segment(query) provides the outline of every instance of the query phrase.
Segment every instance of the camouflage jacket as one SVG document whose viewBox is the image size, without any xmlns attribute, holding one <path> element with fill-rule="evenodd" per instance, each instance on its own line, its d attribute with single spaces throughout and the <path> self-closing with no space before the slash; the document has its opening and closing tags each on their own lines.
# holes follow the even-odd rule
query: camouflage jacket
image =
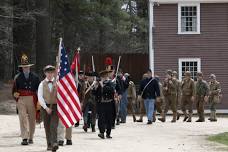
<svg viewBox="0 0 228 152">
<path fill-rule="evenodd" d="M 203 80 L 201 81 L 198 80 L 196 83 L 196 96 L 208 96 L 209 94 L 209 87 L 207 82 Z"/>
<path fill-rule="evenodd" d="M 221 86 L 219 82 L 217 81 L 213 82 L 209 82 L 209 102 L 213 102 L 211 101 L 218 102 L 219 102 L 220 98 L 219 100 L 220 97 L 221 91 Z M 219 101 L 213 101 L 215 100 L 217 100 Z"/>
<path fill-rule="evenodd" d="M 133 81 L 131 81 L 129 82 L 128 93 L 128 98 L 132 98 L 132 100 L 136 100 L 136 90 L 135 85 Z"/>
<path fill-rule="evenodd" d="M 183 79 L 181 85 L 182 95 L 189 96 L 193 96 L 195 92 L 195 87 L 194 80 L 192 79 Z"/>
<path fill-rule="evenodd" d="M 177 95 L 178 89 L 178 81 L 174 79 L 165 79 L 163 85 L 163 95 L 165 96 L 173 94 L 172 95 L 174 94 Z M 166 89 L 167 87 L 167 91 Z"/>
</svg>

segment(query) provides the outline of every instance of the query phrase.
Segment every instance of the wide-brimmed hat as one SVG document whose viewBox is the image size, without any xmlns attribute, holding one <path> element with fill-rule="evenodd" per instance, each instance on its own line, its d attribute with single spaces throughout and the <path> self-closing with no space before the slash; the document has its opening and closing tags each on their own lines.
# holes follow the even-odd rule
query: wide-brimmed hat
<svg viewBox="0 0 228 152">
<path fill-rule="evenodd" d="M 212 79 L 216 79 L 216 78 L 215 74 L 210 74 L 209 78 Z"/>
<path fill-rule="evenodd" d="M 178 75 L 177 71 L 172 71 L 172 75 L 177 76 Z"/>
<path fill-rule="evenodd" d="M 100 77 L 101 77 L 109 73 L 113 72 L 113 70 L 110 70 L 106 69 L 104 70 L 99 72 Z"/>
<path fill-rule="evenodd" d="M 88 72 L 87 73 L 86 71 L 85 76 L 91 76 L 92 77 L 97 76 L 99 75 L 95 72 L 91 71 Z"/>
<path fill-rule="evenodd" d="M 170 75 L 171 77 L 173 73 L 172 70 L 171 71 L 170 69 L 166 71 L 166 74 Z"/>
<path fill-rule="evenodd" d="M 24 53 L 21 57 L 21 64 L 17 67 L 30 67 L 34 65 L 34 64 L 29 63 L 29 59 L 27 55 L 25 54 Z"/>
<path fill-rule="evenodd" d="M 56 68 L 55 67 L 51 65 L 48 65 L 44 67 L 43 71 L 46 72 L 51 72 L 56 70 Z"/>
<path fill-rule="evenodd" d="M 185 74 L 185 76 L 191 76 L 191 72 L 190 71 L 186 71 Z"/>
<path fill-rule="evenodd" d="M 201 72 L 197 72 L 197 76 L 202 77 L 203 77 L 203 73 Z"/>
</svg>

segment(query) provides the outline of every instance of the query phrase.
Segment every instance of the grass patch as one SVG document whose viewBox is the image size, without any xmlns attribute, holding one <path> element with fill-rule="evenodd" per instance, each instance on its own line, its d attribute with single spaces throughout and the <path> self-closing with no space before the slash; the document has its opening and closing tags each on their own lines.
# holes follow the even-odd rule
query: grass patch
<svg viewBox="0 0 228 152">
<path fill-rule="evenodd" d="M 208 140 L 214 142 L 220 143 L 228 146 L 228 132 L 224 132 L 226 133 L 223 133 L 215 135 L 208 137 Z"/>
</svg>

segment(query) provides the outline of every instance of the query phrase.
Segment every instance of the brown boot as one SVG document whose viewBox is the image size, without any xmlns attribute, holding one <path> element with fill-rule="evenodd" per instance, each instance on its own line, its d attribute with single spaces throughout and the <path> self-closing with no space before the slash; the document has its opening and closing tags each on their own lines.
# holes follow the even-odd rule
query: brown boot
<svg viewBox="0 0 228 152">
<path fill-rule="evenodd" d="M 133 117 L 133 122 L 136 122 L 136 118 L 134 114 Z"/>
<path fill-rule="evenodd" d="M 166 115 L 163 111 L 161 114 L 161 118 L 158 118 L 159 121 L 164 122 L 166 121 Z"/>
<path fill-rule="evenodd" d="M 211 112 L 212 115 L 210 121 L 212 122 L 216 122 L 217 120 L 215 111 Z"/>
<path fill-rule="evenodd" d="M 141 115 L 140 117 L 137 121 L 136 119 L 136 122 L 143 122 L 143 117 Z"/>
<path fill-rule="evenodd" d="M 177 120 L 179 120 L 181 115 L 178 111 L 177 114 Z"/>
<path fill-rule="evenodd" d="M 192 122 L 192 113 L 189 113 L 189 116 L 187 122 Z"/>
<path fill-rule="evenodd" d="M 188 118 L 188 116 L 186 112 L 184 112 L 184 117 L 183 121 L 185 122 Z"/>
<path fill-rule="evenodd" d="M 153 115 L 153 122 L 156 122 L 156 112 L 154 112 Z"/>
<path fill-rule="evenodd" d="M 212 118 L 213 113 L 212 115 L 213 112 L 211 110 L 210 115 L 211 116 L 207 119 L 211 121 L 213 117 Z"/>
<path fill-rule="evenodd" d="M 173 118 L 171 122 L 174 123 L 176 122 L 177 114 L 175 111 L 173 114 Z"/>
</svg>

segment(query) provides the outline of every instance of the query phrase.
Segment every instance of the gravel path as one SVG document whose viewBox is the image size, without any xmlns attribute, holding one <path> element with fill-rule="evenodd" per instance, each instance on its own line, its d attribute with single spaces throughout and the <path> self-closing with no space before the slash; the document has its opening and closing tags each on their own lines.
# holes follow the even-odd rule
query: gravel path
<svg viewBox="0 0 228 152">
<path fill-rule="evenodd" d="M 214 123 L 207 122 L 203 123 L 184 123 L 180 121 L 174 124 L 170 123 L 171 116 L 168 118 L 168 122 L 164 123 L 157 122 L 149 126 L 144 123 L 133 123 L 131 118 L 129 116 L 128 122 L 117 127 L 112 133 L 113 139 L 109 140 L 102 140 L 97 137 L 97 133 L 92 133 L 89 131 L 88 133 L 84 133 L 82 129 L 82 124 L 77 128 L 73 128 L 73 146 L 66 146 L 60 147 L 59 151 L 62 152 L 138 152 L 142 151 L 173 152 L 221 152 L 228 151 L 227 147 L 222 145 L 207 141 L 206 138 L 210 135 L 228 131 L 228 118 L 220 118 L 218 122 Z M 17 115 L 0 115 L 0 152 L 46 152 L 46 144 L 44 130 L 43 126 L 37 125 L 36 132 L 33 145 L 25 146 L 20 146 L 21 139 L 19 136 L 19 121 Z"/>
</svg>

